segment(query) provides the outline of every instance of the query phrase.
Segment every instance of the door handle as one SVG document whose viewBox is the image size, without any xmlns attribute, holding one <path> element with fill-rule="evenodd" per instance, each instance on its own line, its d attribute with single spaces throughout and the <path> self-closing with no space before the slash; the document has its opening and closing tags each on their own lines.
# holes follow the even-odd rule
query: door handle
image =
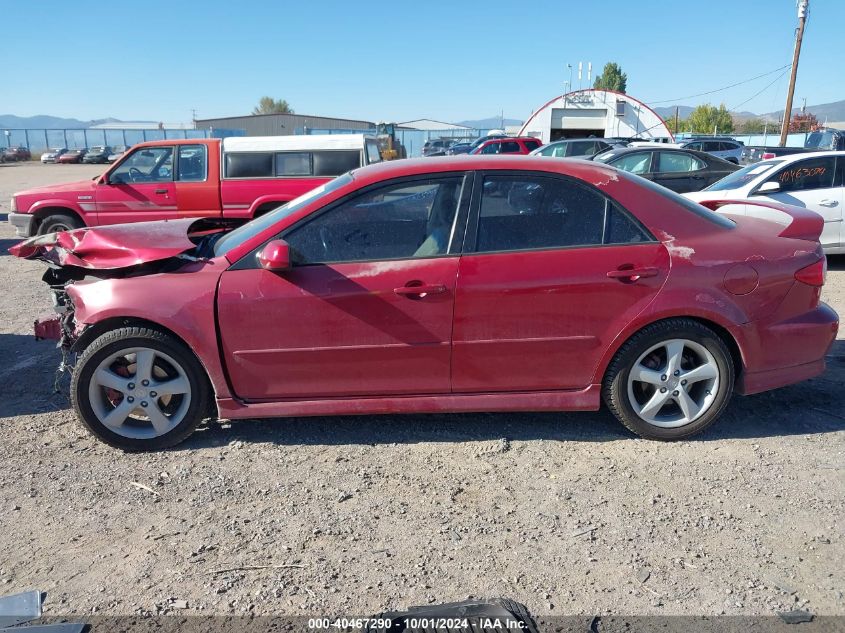
<svg viewBox="0 0 845 633">
<path fill-rule="evenodd" d="M 409 298 L 418 299 L 433 294 L 439 294 L 446 291 L 446 287 L 441 284 L 424 284 L 420 282 L 410 282 L 402 287 L 395 288 L 394 293 L 401 296 L 406 296 Z"/>
<path fill-rule="evenodd" d="M 157 194 L 166 194 L 168 193 L 168 189 L 156 189 L 155 192 Z"/>
<path fill-rule="evenodd" d="M 824 199 L 819 202 L 820 206 L 830 207 L 834 207 L 838 205 L 838 201 L 830 199 Z"/>
<path fill-rule="evenodd" d="M 653 267 L 638 268 L 622 266 L 618 269 L 607 272 L 607 277 L 610 278 L 617 279 L 623 282 L 635 282 L 642 278 L 658 276 L 659 270 Z"/>
</svg>

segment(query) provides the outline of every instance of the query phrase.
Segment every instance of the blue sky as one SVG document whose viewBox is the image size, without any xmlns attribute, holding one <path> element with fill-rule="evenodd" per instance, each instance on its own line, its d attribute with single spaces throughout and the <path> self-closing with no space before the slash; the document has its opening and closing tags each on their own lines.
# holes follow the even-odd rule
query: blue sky
<svg viewBox="0 0 845 633">
<path fill-rule="evenodd" d="M 674 99 L 714 89 L 770 71 L 791 62 L 796 15 L 795 0 L 615 0 L 514 2 L 494 0 L 362 1 L 307 1 L 205 0 L 201 2 L 146 0 L 142 3 L 82 0 L 4 0 L 0 5 L 0 113 L 24 116 L 43 114 L 90 119 L 111 116 L 127 120 L 189 121 L 194 107 L 199 118 L 248 114 L 262 94 L 287 99 L 298 113 L 401 122 L 422 117 L 450 121 L 499 115 L 522 119 L 562 90 L 568 75 L 566 64 L 591 61 L 595 72 L 609 61 L 617 61 L 628 75 L 628 93 L 651 104 L 660 101 L 692 105 L 708 101 L 733 107 L 747 100 L 778 77 L 779 73 L 706 97 Z M 798 74 L 796 105 L 805 97 L 810 105 L 845 99 L 845 67 L 841 45 L 845 15 L 845 0 L 813 0 Z M 788 76 L 783 77 L 739 109 L 763 113 L 783 108 Z"/>
</svg>

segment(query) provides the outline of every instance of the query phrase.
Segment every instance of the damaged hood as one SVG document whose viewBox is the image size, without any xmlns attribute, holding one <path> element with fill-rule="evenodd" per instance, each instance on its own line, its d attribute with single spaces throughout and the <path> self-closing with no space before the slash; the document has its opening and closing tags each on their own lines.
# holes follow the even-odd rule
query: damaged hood
<svg viewBox="0 0 845 633">
<path fill-rule="evenodd" d="M 174 257 L 194 248 L 195 244 L 189 237 L 199 237 L 211 231 L 201 231 L 203 221 L 196 218 L 125 224 L 86 228 L 37 236 L 23 241 L 9 249 L 10 253 L 21 258 L 42 260 L 54 265 L 103 270 L 129 267 Z"/>
</svg>

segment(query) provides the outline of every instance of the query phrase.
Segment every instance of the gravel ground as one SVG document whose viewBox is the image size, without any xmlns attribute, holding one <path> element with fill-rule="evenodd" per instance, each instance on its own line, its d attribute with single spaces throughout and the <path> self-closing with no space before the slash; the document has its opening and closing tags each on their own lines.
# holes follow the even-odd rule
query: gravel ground
<svg viewBox="0 0 845 633">
<path fill-rule="evenodd" d="M 668 444 L 634 439 L 608 413 L 427 415 L 254 421 L 207 427 L 175 450 L 155 454 L 125 455 L 90 438 L 76 422 L 64 397 L 51 392 L 58 353 L 49 342 L 36 342 L 31 335 L 32 318 L 51 309 L 40 264 L 13 259 L 5 250 L 16 241 L 8 224 L 0 224 L 0 432 L 3 438 L 0 474 L 0 595 L 36 588 L 49 592 L 48 613 L 118 615 L 173 612 L 211 614 L 349 615 L 484 595 L 505 595 L 521 601 L 537 614 L 768 614 L 800 607 L 817 614 L 845 615 L 845 449 L 845 344 L 839 340 L 830 353 L 828 371 L 817 379 L 766 394 L 735 399 L 720 423 L 694 440 Z M 23 187 L 92 177 L 101 167 L 0 164 L 0 221 L 7 218 L 9 194 Z M 845 313 L 845 261 L 833 258 L 824 296 L 841 313 Z"/>
</svg>

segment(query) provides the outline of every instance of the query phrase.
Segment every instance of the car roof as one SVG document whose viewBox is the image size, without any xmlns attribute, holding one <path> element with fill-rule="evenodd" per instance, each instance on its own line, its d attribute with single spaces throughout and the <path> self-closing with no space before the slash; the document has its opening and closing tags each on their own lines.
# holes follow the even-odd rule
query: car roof
<svg viewBox="0 0 845 633">
<path fill-rule="evenodd" d="M 513 137 L 494 138 L 486 140 L 485 143 L 495 143 L 520 140 L 523 141 L 541 141 L 535 137 L 523 136 Z"/>
<path fill-rule="evenodd" d="M 841 156 L 845 157 L 845 151 L 839 150 L 825 150 L 823 151 L 816 151 L 778 156 L 776 156 L 771 159 L 765 159 L 768 160 L 780 160 L 787 164 L 803 159 L 813 157 Z"/>
<path fill-rule="evenodd" d="M 523 155 L 457 155 L 444 157 L 435 161 L 423 158 L 406 159 L 397 161 L 385 161 L 357 169 L 351 172 L 353 178 L 363 185 L 380 182 L 387 179 L 435 173 L 474 170 L 505 170 L 532 171 L 556 173 L 572 176 L 595 184 L 616 177 L 618 171 L 614 168 L 603 164 L 580 160 L 563 158 L 552 160 L 547 158 Z"/>
</svg>

